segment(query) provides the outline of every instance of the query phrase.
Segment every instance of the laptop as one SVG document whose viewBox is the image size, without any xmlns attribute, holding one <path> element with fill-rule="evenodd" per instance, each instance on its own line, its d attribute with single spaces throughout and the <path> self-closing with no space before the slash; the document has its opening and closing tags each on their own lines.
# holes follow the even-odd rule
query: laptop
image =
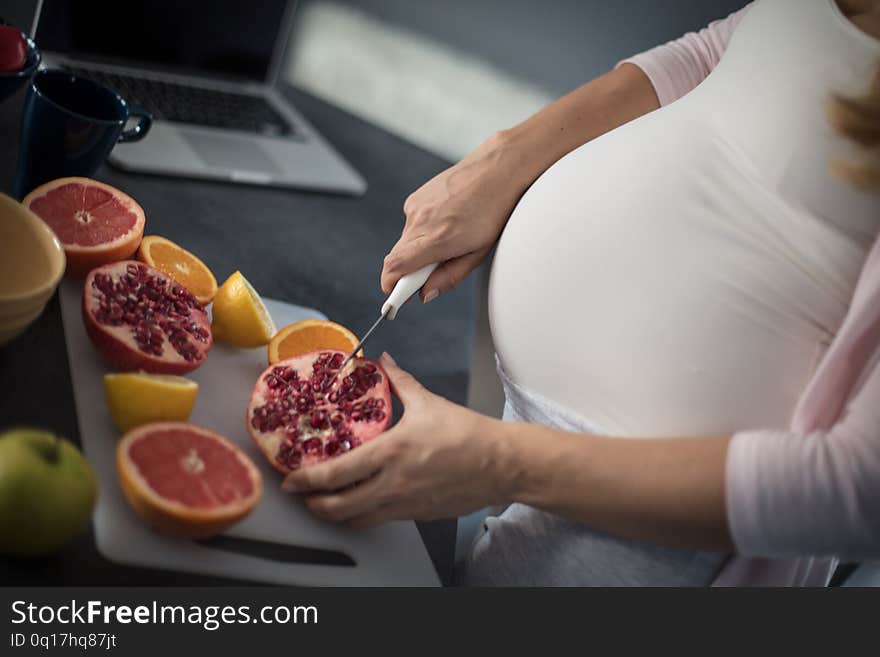
<svg viewBox="0 0 880 657">
<path fill-rule="evenodd" d="M 123 3 L 114 0 L 42 0 L 35 36 L 47 66 L 65 68 L 113 87 L 131 103 L 140 105 L 152 113 L 155 120 L 148 136 L 140 142 L 116 145 L 109 162 L 123 170 L 335 192 L 357 195 L 366 191 L 366 182 L 274 86 L 281 73 L 295 2 L 284 0 L 245 2 L 238 0 L 157 0 Z"/>
</svg>

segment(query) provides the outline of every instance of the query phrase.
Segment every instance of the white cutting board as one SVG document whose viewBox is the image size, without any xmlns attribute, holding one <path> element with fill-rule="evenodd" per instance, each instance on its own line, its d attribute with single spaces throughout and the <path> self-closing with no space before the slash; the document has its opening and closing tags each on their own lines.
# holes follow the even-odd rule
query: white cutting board
<svg viewBox="0 0 880 657">
<path fill-rule="evenodd" d="M 226 536 L 304 547 L 335 550 L 349 555 L 357 565 L 347 566 L 280 561 L 208 547 L 195 542 L 158 535 L 143 525 L 127 504 L 118 485 L 115 464 L 115 447 L 120 434 L 112 423 L 104 398 L 102 377 L 108 370 L 89 340 L 81 317 L 82 282 L 64 280 L 59 290 L 65 336 L 82 445 L 98 476 L 100 493 L 93 520 L 98 550 L 114 562 L 282 584 L 348 586 L 438 586 L 439 579 L 414 522 L 397 522 L 366 531 L 350 530 L 323 522 L 310 514 L 296 497 L 280 491 L 281 476 L 266 461 L 248 435 L 244 418 L 253 384 L 266 365 L 266 349 L 241 350 L 215 344 L 204 365 L 189 376 L 201 386 L 191 421 L 224 435 L 242 447 L 260 469 L 264 479 L 264 497 L 248 518 L 226 531 Z M 265 298 L 269 312 L 279 327 L 307 318 L 325 318 L 319 311 Z"/>
</svg>

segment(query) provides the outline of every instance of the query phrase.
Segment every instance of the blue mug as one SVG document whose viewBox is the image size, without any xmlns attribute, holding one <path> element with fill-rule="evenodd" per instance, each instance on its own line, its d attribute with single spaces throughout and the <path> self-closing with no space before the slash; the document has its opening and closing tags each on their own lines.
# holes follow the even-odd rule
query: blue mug
<svg viewBox="0 0 880 657">
<path fill-rule="evenodd" d="M 29 86 L 22 111 L 18 160 L 14 190 L 15 197 L 20 200 L 35 187 L 54 179 L 69 176 L 92 176 L 109 155 L 116 143 L 138 141 L 146 135 L 152 123 L 152 116 L 140 107 L 132 106 L 116 92 L 92 80 L 61 70 L 44 69 L 36 72 Z M 126 127 L 130 118 L 138 119 L 130 129 Z"/>
</svg>

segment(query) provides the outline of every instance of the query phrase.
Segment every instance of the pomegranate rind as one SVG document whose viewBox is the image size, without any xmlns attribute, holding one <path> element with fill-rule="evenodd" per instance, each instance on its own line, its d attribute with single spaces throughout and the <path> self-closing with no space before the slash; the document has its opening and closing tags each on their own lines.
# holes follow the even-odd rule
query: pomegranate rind
<svg viewBox="0 0 880 657">
<path fill-rule="evenodd" d="M 40 216 L 33 207 L 33 203 L 59 187 L 70 184 L 75 184 L 102 189 L 112 195 L 136 217 L 134 226 L 125 234 L 111 241 L 95 246 L 86 246 L 68 243 L 60 238 L 67 260 L 65 275 L 74 278 L 83 278 L 94 268 L 110 263 L 128 259 L 136 252 L 142 239 L 145 225 L 145 214 L 141 206 L 132 198 L 120 190 L 104 183 L 84 177 L 65 177 L 48 182 L 34 189 L 22 199 L 22 204 Z"/>
<path fill-rule="evenodd" d="M 189 361 L 168 347 L 164 351 L 169 357 L 152 355 L 138 349 L 126 342 L 128 326 L 114 327 L 102 324 L 96 320 L 92 313 L 91 304 L 95 302 L 91 284 L 97 274 L 104 273 L 115 274 L 117 269 L 126 267 L 130 264 L 146 268 L 149 274 L 160 278 L 175 286 L 182 287 L 165 274 L 143 263 L 135 261 L 121 261 L 96 268 L 89 273 L 85 280 L 83 290 L 82 311 L 86 332 L 96 348 L 110 367 L 119 371 L 135 371 L 142 370 L 149 373 L 182 375 L 194 370 L 203 364 L 213 344 L 209 318 L 203 308 L 191 308 L 191 317 L 196 324 L 207 332 L 208 337 L 197 359 Z"/>
<path fill-rule="evenodd" d="M 272 364 L 263 371 L 258 378 L 251 395 L 245 417 L 245 423 L 249 434 L 272 467 L 285 475 L 293 469 L 277 461 L 277 455 L 284 438 L 280 431 L 261 432 L 252 425 L 253 411 L 267 401 L 265 378 L 276 368 L 288 366 L 301 373 L 310 373 L 312 365 L 322 354 L 341 354 L 344 358 L 348 353 L 332 349 L 322 349 L 279 361 Z M 369 442 L 385 431 L 391 423 L 391 396 L 388 375 L 378 362 L 363 358 L 354 358 L 340 374 L 337 380 L 341 380 L 359 365 L 372 364 L 383 379 L 375 385 L 380 386 L 381 394 L 376 398 L 384 400 L 385 417 L 382 421 L 367 423 L 353 423 L 349 425 L 357 439 L 362 443 Z M 323 455 L 316 458 L 304 456 L 300 467 L 305 467 L 311 464 L 321 462 L 336 457 Z"/>
<path fill-rule="evenodd" d="M 162 534 L 185 538 L 207 538 L 218 534 L 246 517 L 260 501 L 263 491 L 262 477 L 253 461 L 232 441 L 210 430 L 193 424 L 180 422 L 161 422 L 142 425 L 126 433 L 117 445 L 116 462 L 119 483 L 127 502 L 146 524 Z M 216 506 L 210 509 L 194 508 L 160 496 L 146 481 L 129 455 L 132 446 L 138 441 L 156 432 L 171 430 L 196 433 L 215 441 L 228 448 L 229 452 L 246 470 L 253 486 L 252 494 L 233 503 Z"/>
</svg>

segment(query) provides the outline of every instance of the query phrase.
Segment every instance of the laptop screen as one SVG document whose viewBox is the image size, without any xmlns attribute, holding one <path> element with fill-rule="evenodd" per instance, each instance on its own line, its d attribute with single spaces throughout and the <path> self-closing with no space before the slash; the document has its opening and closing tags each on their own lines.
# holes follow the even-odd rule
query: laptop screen
<svg viewBox="0 0 880 657">
<path fill-rule="evenodd" d="M 278 34 L 282 27 L 288 0 L 262 0 L 255 2 L 236 0 L 153 0 L 147 2 L 119 2 L 115 0 L 44 0 L 36 36 L 39 48 L 80 58 L 172 72 L 204 74 L 263 81 L 267 79 Z"/>
</svg>

